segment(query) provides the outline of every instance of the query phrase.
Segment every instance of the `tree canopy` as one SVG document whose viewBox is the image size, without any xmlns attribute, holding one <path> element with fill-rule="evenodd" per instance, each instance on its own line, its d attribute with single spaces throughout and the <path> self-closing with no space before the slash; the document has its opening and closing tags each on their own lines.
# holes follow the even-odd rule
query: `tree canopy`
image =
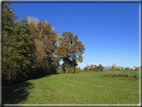
<svg viewBox="0 0 142 107">
<path fill-rule="evenodd" d="M 77 66 L 77 62 L 81 62 L 84 60 L 83 59 L 82 55 L 85 49 L 84 46 L 81 41 L 78 41 L 78 36 L 73 34 L 69 32 L 64 32 L 59 38 L 59 35 L 56 30 L 52 27 L 50 23 L 46 21 L 41 21 L 34 17 L 25 17 L 21 20 L 17 20 L 18 16 L 15 14 L 10 6 L 11 3 L 3 3 L 2 8 L 2 19 L 3 41 L 2 40 L 3 44 L 2 43 L 3 48 L 3 52 L 2 59 L 3 57 L 2 72 L 2 77 L 3 83 L 10 83 L 8 84 L 20 82 L 32 78 L 41 77 L 39 76 L 50 74 L 57 73 L 57 71 L 60 67 L 59 61 L 62 59 L 64 63 L 61 68 L 67 69 L 70 65 L 74 67 L 74 73 L 75 71 L 75 67 Z"/>
<path fill-rule="evenodd" d="M 55 53 L 56 54 L 58 59 L 63 59 L 64 63 L 63 64 L 64 67 L 68 67 L 68 65 L 70 65 L 74 67 L 74 74 L 75 72 L 75 67 L 77 66 L 77 62 L 82 62 L 83 60 L 82 54 L 84 53 L 85 48 L 81 41 L 78 41 L 78 36 L 76 35 L 73 36 L 73 33 L 69 32 L 65 31 L 67 32 L 63 32 L 63 33 L 58 39 L 59 43 L 57 49 Z"/>
</svg>

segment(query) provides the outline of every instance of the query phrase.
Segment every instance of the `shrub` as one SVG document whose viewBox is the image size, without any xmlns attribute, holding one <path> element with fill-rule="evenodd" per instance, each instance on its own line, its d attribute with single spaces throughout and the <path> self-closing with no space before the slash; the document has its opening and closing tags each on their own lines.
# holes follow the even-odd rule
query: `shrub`
<svg viewBox="0 0 142 107">
<path fill-rule="evenodd" d="M 57 70 L 57 74 L 61 74 L 61 70 Z"/>
<path fill-rule="evenodd" d="M 134 79 L 138 79 L 137 75 L 132 75 L 131 77 Z"/>
<path fill-rule="evenodd" d="M 74 67 L 73 66 L 69 66 L 66 70 L 66 73 L 70 73 L 68 74 L 73 73 L 74 73 Z"/>
<path fill-rule="evenodd" d="M 119 77 L 130 77 L 126 74 L 122 74 L 114 73 L 109 73 L 104 75 L 108 76 Z"/>
<path fill-rule="evenodd" d="M 130 75 L 125 73 L 115 72 L 108 72 L 110 73 L 106 73 L 105 76 L 112 77 L 122 77 L 134 80 L 140 79 L 139 78 L 136 74 L 134 75 Z"/>
<path fill-rule="evenodd" d="M 76 73 L 80 72 L 80 67 L 76 67 L 76 69 L 75 67 Z"/>
</svg>

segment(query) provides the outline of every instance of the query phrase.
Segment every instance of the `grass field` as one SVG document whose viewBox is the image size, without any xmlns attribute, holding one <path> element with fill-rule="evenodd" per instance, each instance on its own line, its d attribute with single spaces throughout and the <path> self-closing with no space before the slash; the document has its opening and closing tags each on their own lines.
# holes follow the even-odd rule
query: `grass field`
<svg viewBox="0 0 142 107">
<path fill-rule="evenodd" d="M 37 79 L 29 80 L 25 82 L 16 85 L 10 86 L 3 86 L 2 89 L 2 100 L 3 104 L 139 104 L 139 80 L 137 79 L 133 79 L 122 77 L 114 77 L 107 74 L 115 73 L 113 72 L 118 73 L 117 71 L 111 72 L 108 71 L 104 72 L 81 72 L 74 74 L 59 74 L 47 76 Z M 125 73 L 129 75 L 139 75 L 139 72 L 133 71 L 119 71 L 119 73 Z"/>
</svg>

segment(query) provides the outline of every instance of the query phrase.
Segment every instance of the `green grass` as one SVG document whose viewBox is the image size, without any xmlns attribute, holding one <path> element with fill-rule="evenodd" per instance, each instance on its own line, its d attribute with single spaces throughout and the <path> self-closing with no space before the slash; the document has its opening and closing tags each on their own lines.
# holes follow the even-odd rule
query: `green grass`
<svg viewBox="0 0 142 107">
<path fill-rule="evenodd" d="M 132 80 L 125 78 L 115 78 L 110 76 L 106 76 L 107 71 L 105 72 L 82 72 L 74 74 L 62 74 L 52 75 L 37 79 L 29 80 L 25 82 L 16 85 L 10 86 L 3 86 L 2 89 L 2 95 L 2 100 L 3 104 L 138 104 L 139 102 L 139 81 L 137 80 Z M 135 74 L 138 75 L 138 72 L 132 71 L 127 73 L 127 74 L 131 75 Z"/>
<path fill-rule="evenodd" d="M 139 72 L 135 71 L 106 71 L 105 76 L 106 76 L 110 77 L 108 76 L 115 77 L 119 77 L 120 79 L 120 77 L 124 79 L 124 78 L 127 79 L 125 78 L 132 80 L 139 80 Z"/>
</svg>

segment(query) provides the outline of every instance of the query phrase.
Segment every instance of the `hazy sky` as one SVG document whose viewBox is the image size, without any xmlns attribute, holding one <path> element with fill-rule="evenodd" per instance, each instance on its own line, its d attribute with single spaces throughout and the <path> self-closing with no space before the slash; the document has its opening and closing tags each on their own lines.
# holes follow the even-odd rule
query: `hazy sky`
<svg viewBox="0 0 142 107">
<path fill-rule="evenodd" d="M 78 35 L 78 40 L 82 41 L 86 49 L 84 52 L 83 56 L 84 58 L 82 63 L 79 63 L 79 67 L 83 68 L 88 65 L 93 64 L 97 65 L 101 64 L 104 66 L 111 66 L 113 62 L 114 63 L 118 66 L 130 67 L 139 66 L 139 3 L 12 3 L 14 4 L 10 6 L 14 8 L 14 12 L 18 14 L 20 19 L 25 18 L 23 17 L 33 16 L 37 18 L 42 21 L 46 20 L 51 23 L 52 27 L 55 27 L 55 30 L 57 30 L 60 36 L 64 31 L 69 31 L 73 33 L 74 34 Z"/>
</svg>

